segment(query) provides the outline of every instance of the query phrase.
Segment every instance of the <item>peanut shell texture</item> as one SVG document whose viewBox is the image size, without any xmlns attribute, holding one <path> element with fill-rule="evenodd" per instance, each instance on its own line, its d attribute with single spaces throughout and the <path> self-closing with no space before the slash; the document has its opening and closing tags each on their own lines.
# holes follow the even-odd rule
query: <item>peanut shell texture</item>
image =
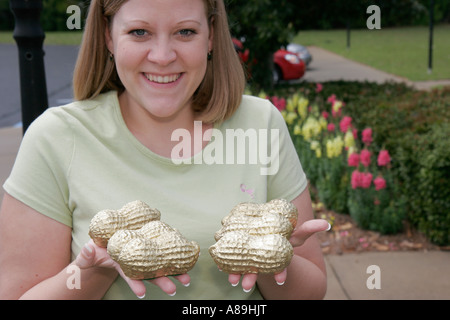
<svg viewBox="0 0 450 320">
<path fill-rule="evenodd" d="M 161 221 L 151 221 L 138 230 L 119 230 L 110 238 L 107 249 L 112 259 L 119 263 L 125 275 L 132 279 L 149 279 L 159 277 L 186 273 L 193 268 L 198 259 L 200 248 L 196 242 L 187 240 L 175 229 Z"/>
<path fill-rule="evenodd" d="M 151 221 L 160 219 L 161 215 L 157 209 L 153 209 L 143 202 L 138 200 L 126 204 L 120 210 L 112 210 L 108 209 L 100 211 L 91 219 L 89 231 L 89 235 L 98 246 L 107 247 L 109 238 L 117 231 L 122 229 L 135 230 L 140 229 L 145 224 Z"/>
<path fill-rule="evenodd" d="M 96 244 L 107 249 L 108 254 L 120 265 L 125 275 L 132 279 L 149 279 L 159 277 L 186 273 L 193 268 L 198 259 L 200 249 L 198 244 L 193 241 L 189 241 L 177 230 L 160 220 L 161 214 L 157 209 L 153 209 L 141 201 L 135 201 L 127 204 L 119 210 L 102 210 L 93 217 L 90 225 L 89 234 Z"/>
<path fill-rule="evenodd" d="M 216 243 L 209 248 L 210 255 L 221 270 L 232 274 L 259 273 L 278 273 L 288 266 L 293 256 L 293 248 L 288 239 L 289 239 L 297 223 L 298 211 L 294 205 L 283 199 L 276 199 L 264 204 L 252 203 L 243 203 L 236 205 L 222 221 L 222 228 L 215 235 Z"/>
</svg>

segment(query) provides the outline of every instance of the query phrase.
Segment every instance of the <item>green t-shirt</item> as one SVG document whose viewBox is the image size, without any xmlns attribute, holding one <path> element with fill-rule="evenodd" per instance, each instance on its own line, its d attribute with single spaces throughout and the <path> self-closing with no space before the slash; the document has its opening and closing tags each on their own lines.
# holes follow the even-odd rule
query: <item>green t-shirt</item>
<svg viewBox="0 0 450 320">
<path fill-rule="evenodd" d="M 177 295 L 170 297 L 152 284 L 148 284 L 146 299 L 253 299 L 261 298 L 257 288 L 251 293 L 244 293 L 241 287 L 233 287 L 228 283 L 227 274 L 220 272 L 210 256 L 208 249 L 214 242 L 214 233 L 221 228 L 221 220 L 239 202 L 265 202 L 277 198 L 292 200 L 306 188 L 307 182 L 283 118 L 279 112 L 269 101 L 245 95 L 240 106 L 232 117 L 214 127 L 212 140 L 204 150 L 208 155 L 198 153 L 189 160 L 181 163 L 157 155 L 141 144 L 128 129 L 122 117 L 116 91 L 111 91 L 92 100 L 76 102 L 64 106 L 51 108 L 33 122 L 26 132 L 11 174 L 3 186 L 6 192 L 39 212 L 72 228 L 72 257 L 76 257 L 85 243 L 89 241 L 88 229 L 91 218 L 99 211 L 105 209 L 118 209 L 128 202 L 140 200 L 161 211 L 161 220 L 176 228 L 188 239 L 199 243 L 201 252 L 198 262 L 190 272 L 192 284 L 186 288 L 177 282 Z M 136 298 L 123 279 L 118 277 L 106 294 L 104 299 L 132 299 Z M 234 134 L 234 147 L 226 138 L 228 134 Z M 244 143 L 247 151 L 244 160 L 241 148 Z M 267 174 L 268 158 L 272 166 Z M 235 154 L 227 158 L 226 152 Z"/>
</svg>

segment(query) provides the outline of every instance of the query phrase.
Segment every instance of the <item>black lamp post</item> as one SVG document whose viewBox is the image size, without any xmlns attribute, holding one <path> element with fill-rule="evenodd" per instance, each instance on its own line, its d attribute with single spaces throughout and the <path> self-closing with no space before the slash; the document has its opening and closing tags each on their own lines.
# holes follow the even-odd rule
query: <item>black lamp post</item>
<svg viewBox="0 0 450 320">
<path fill-rule="evenodd" d="M 13 36 L 17 44 L 19 53 L 20 81 L 22 109 L 22 116 L 23 132 L 25 133 L 28 127 L 48 106 L 48 102 L 44 61 L 43 43 L 45 36 L 40 24 L 40 13 L 42 10 L 42 0 L 10 0 L 10 7 L 15 17 L 15 26 Z"/>
<path fill-rule="evenodd" d="M 428 62 L 428 73 L 431 74 L 433 66 L 433 38 L 434 18 L 434 0 L 430 0 L 429 17 L 429 43 Z"/>
</svg>

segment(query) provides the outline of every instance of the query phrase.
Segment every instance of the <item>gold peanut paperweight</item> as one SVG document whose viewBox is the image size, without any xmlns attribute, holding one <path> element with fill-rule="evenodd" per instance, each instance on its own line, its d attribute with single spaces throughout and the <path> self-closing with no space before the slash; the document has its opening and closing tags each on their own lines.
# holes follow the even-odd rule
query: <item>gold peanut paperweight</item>
<svg viewBox="0 0 450 320">
<path fill-rule="evenodd" d="M 209 248 L 210 254 L 220 269 L 225 272 L 232 274 L 259 273 L 278 273 L 288 266 L 293 255 L 293 248 L 288 239 L 289 239 L 297 223 L 298 215 L 297 208 L 291 203 L 283 199 L 276 199 L 264 204 L 250 203 L 241 203 L 234 207 L 231 211 L 222 221 L 222 228 L 215 235 L 216 243 Z"/>
<path fill-rule="evenodd" d="M 200 248 L 196 242 L 187 240 L 180 232 L 160 220 L 160 211 L 152 209 L 142 201 L 135 201 L 125 205 L 121 210 L 103 210 L 97 213 L 91 220 L 89 234 L 96 244 L 106 248 L 111 258 L 119 264 L 125 275 L 132 279 L 149 279 L 159 277 L 186 273 L 193 268 L 198 259 Z"/>
</svg>

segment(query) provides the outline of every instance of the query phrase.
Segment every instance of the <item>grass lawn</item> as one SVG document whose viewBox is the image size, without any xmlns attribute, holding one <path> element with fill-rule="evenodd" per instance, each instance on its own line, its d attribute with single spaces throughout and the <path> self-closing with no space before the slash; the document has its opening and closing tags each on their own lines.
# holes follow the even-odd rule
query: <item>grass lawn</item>
<svg viewBox="0 0 450 320">
<path fill-rule="evenodd" d="M 442 79 L 450 79 L 450 24 L 434 26 L 433 66 L 432 73 L 428 75 L 428 56 L 429 34 L 428 27 L 412 27 L 384 28 L 377 30 L 360 29 L 351 31 L 351 47 L 347 50 L 347 35 L 346 30 L 312 31 L 302 31 L 298 33 L 293 42 L 299 43 L 308 46 L 316 46 L 329 50 L 347 58 L 366 64 L 378 69 L 407 78 L 413 81 L 435 80 Z"/>
<path fill-rule="evenodd" d="M 64 31 L 60 32 L 46 32 L 44 44 L 53 45 L 78 45 L 81 43 L 82 35 L 82 31 Z M 4 43 L 15 44 L 15 40 L 13 38 L 13 31 L 0 31 L 0 43 Z"/>
</svg>

